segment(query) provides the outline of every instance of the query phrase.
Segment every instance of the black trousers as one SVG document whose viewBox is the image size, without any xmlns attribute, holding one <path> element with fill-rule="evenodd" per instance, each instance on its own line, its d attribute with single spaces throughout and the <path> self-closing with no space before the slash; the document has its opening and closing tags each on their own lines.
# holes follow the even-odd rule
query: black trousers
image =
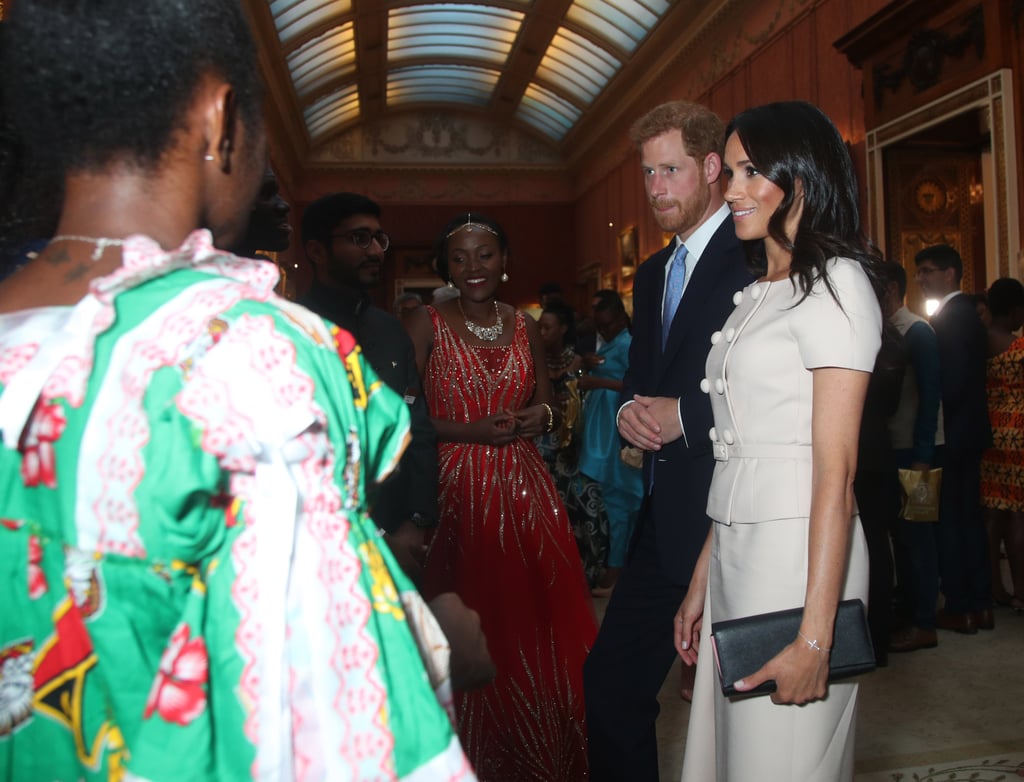
<svg viewBox="0 0 1024 782">
<path fill-rule="evenodd" d="M 991 573 L 989 565 L 987 534 L 981 517 L 980 498 L 980 467 L 982 451 L 951 448 L 948 444 L 945 448 L 938 528 L 938 547 L 941 588 L 945 598 L 945 610 L 949 613 L 965 613 L 991 607 Z"/>
<path fill-rule="evenodd" d="M 894 570 L 889 541 L 890 530 L 895 528 L 900 508 L 900 490 L 896 469 L 888 471 L 859 470 L 855 478 L 854 487 L 860 518 L 868 549 L 870 570 L 869 575 L 868 622 L 876 657 L 884 657 L 887 652 L 889 643 Z"/>
<path fill-rule="evenodd" d="M 676 657 L 673 642 L 673 620 L 688 586 L 671 582 L 664 575 L 659 564 L 655 528 L 649 513 L 643 511 L 631 556 L 619 578 L 609 603 L 597 638 L 583 669 L 589 749 L 590 777 L 593 782 L 645 782 L 658 780 L 658 759 L 655 724 L 660 709 L 657 696 Z"/>
</svg>

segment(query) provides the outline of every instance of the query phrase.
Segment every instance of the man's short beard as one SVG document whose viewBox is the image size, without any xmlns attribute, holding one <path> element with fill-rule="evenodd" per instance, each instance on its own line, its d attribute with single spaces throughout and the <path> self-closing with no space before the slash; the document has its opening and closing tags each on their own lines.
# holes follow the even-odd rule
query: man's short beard
<svg viewBox="0 0 1024 782">
<path fill-rule="evenodd" d="M 677 234 L 683 234 L 688 232 L 699 224 L 706 211 L 711 199 L 710 187 L 703 187 L 694 191 L 689 199 L 685 202 L 673 201 L 672 203 L 681 206 L 678 215 L 661 215 L 655 211 L 655 218 L 662 231 Z M 665 201 L 658 202 L 652 199 L 651 204 L 652 208 L 661 205 L 665 205 Z"/>
</svg>

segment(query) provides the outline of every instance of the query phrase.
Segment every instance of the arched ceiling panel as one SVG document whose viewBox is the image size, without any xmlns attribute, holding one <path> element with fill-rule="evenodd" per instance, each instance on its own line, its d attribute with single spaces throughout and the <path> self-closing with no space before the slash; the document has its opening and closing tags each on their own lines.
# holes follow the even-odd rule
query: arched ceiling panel
<svg viewBox="0 0 1024 782">
<path fill-rule="evenodd" d="M 591 103 L 621 66 L 621 62 L 595 43 L 565 28 L 560 28 L 544 56 L 537 71 L 537 77 L 561 88 L 583 105 Z"/>
<path fill-rule="evenodd" d="M 278 56 L 269 72 L 282 78 L 274 91 L 276 108 L 297 118 L 289 121 L 294 144 L 307 150 L 352 126 L 415 106 L 456 108 L 461 105 L 484 111 L 497 122 L 518 123 L 557 148 L 612 83 L 623 74 L 637 50 L 672 8 L 681 3 L 700 4 L 703 0 L 450 0 L 441 3 L 412 0 L 244 0 L 255 20 L 260 46 Z"/>
<path fill-rule="evenodd" d="M 335 16 L 351 13 L 351 0 L 271 0 L 270 9 L 280 39 L 283 44 L 288 45 L 308 32 L 317 28 Z"/>
<path fill-rule="evenodd" d="M 446 3 L 409 6 L 389 11 L 388 24 L 388 65 L 415 59 L 440 59 L 463 58 L 467 60 L 481 60 L 500 65 L 506 61 L 524 17 L 524 13 L 487 6 Z"/>
<path fill-rule="evenodd" d="M 628 53 L 632 53 L 669 8 L 669 0 L 575 0 L 567 13 L 567 19 L 571 22 L 575 22 L 602 38 L 614 44 Z"/>
<path fill-rule="evenodd" d="M 500 75 L 497 70 L 477 67 L 449 65 L 429 66 L 425 65 L 396 69 L 389 72 L 387 84 L 387 106 L 392 107 L 411 103 L 432 102 L 443 103 L 448 102 L 463 103 L 484 108 L 490 100 Z"/>
</svg>

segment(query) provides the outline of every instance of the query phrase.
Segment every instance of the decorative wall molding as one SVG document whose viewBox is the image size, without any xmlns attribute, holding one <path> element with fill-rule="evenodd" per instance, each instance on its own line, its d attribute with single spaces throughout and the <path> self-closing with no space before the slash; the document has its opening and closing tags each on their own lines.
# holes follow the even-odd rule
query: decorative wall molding
<svg viewBox="0 0 1024 782">
<path fill-rule="evenodd" d="M 948 30 L 924 28 L 914 31 L 910 36 L 899 68 L 890 63 L 879 63 L 874 67 L 875 105 L 880 111 L 884 106 L 886 92 L 898 93 L 905 79 L 911 85 L 916 93 L 920 93 L 938 84 L 948 67 L 951 72 L 963 66 L 949 61 L 962 59 L 965 53 L 973 47 L 976 60 L 982 60 L 985 50 L 985 31 L 983 9 L 978 5 L 955 23 L 958 29 L 955 34 Z"/>
<path fill-rule="evenodd" d="M 308 162 L 312 166 L 389 166 L 444 167 L 448 166 L 494 168 L 564 168 L 559 151 L 541 140 L 513 127 L 499 125 L 482 116 L 453 112 L 432 111 L 404 114 L 391 118 L 368 122 L 335 137 L 311 151 Z"/>
<path fill-rule="evenodd" d="M 992 150 L 983 167 L 983 176 L 994 185 L 991 195 L 986 194 L 986 203 L 993 213 L 993 229 L 986 246 L 986 266 L 989 280 L 1001 276 L 1020 276 L 1019 256 L 1021 251 L 1018 203 L 1017 177 L 1011 174 L 1017 171 L 1014 118 L 1012 110 L 1007 110 L 1013 99 L 1012 72 L 1008 69 L 1000 69 L 977 81 L 878 127 L 868 130 L 866 139 L 868 166 L 867 187 L 873 239 L 886 251 L 886 215 L 883 163 L 885 147 L 964 112 L 981 109 L 988 118 Z"/>
</svg>

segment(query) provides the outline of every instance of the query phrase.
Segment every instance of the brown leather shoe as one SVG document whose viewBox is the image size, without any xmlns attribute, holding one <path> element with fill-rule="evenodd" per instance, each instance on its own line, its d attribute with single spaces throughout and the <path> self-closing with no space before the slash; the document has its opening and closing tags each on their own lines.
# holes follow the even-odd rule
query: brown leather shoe
<svg viewBox="0 0 1024 782">
<path fill-rule="evenodd" d="M 969 612 L 963 613 L 947 613 L 941 610 L 936 617 L 936 627 L 939 629 L 948 630 L 963 634 L 976 634 L 978 631 L 978 627 L 975 621 L 975 615 Z"/>
<path fill-rule="evenodd" d="M 915 626 L 910 626 L 893 634 L 889 646 L 889 653 L 900 653 L 916 651 L 920 649 L 933 648 L 937 646 L 937 634 L 935 630 L 929 630 Z"/>
<path fill-rule="evenodd" d="M 994 630 L 995 626 L 993 608 L 986 608 L 981 610 L 973 612 L 971 616 L 977 628 L 983 630 Z"/>
</svg>

